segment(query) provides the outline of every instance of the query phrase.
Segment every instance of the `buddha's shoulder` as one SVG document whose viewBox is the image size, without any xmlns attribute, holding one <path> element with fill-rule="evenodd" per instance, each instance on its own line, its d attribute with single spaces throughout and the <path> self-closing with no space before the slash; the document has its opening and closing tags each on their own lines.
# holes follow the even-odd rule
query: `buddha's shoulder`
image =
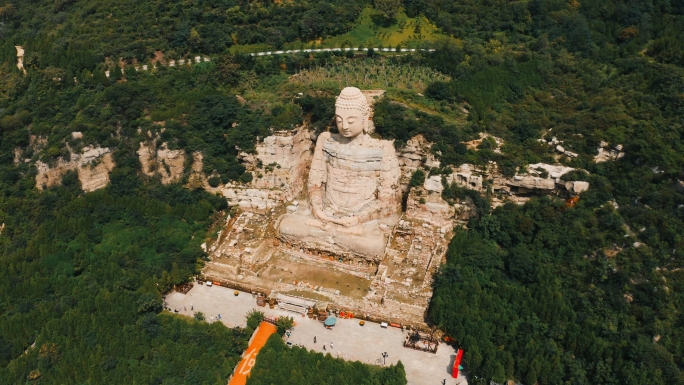
<svg viewBox="0 0 684 385">
<path fill-rule="evenodd" d="M 332 135 L 330 132 L 326 131 L 319 134 L 317 139 L 317 143 L 324 143 L 329 140 L 331 139 L 331 135 Z"/>
</svg>

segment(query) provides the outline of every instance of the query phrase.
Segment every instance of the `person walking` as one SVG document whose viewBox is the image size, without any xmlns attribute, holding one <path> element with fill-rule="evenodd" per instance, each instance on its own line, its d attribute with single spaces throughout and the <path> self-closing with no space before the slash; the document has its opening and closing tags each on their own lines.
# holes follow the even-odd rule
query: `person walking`
<svg viewBox="0 0 684 385">
<path fill-rule="evenodd" d="M 324 352 L 326 350 L 326 346 L 324 343 L 323 348 Z"/>
<path fill-rule="evenodd" d="M 330 343 L 331 349 L 333 349 L 334 348 L 333 343 L 333 342 Z"/>
<path fill-rule="evenodd" d="M 314 336 L 313 341 L 315 345 L 317 341 L 317 340 L 316 336 Z"/>
</svg>

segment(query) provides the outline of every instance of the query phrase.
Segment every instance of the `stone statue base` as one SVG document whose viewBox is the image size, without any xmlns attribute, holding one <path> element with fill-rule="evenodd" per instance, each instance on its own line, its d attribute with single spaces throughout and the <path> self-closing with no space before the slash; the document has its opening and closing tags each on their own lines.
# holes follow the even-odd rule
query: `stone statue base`
<svg viewBox="0 0 684 385">
<path fill-rule="evenodd" d="M 399 219 L 398 215 L 380 221 L 376 220 L 354 227 L 345 227 L 320 221 L 313 216 L 307 204 L 303 203 L 298 206 L 296 212 L 284 215 L 277 226 L 278 230 L 278 237 L 284 242 L 293 246 L 324 251 L 331 254 L 346 257 L 360 257 L 377 262 L 383 258 L 386 246 L 392 230 Z"/>
</svg>

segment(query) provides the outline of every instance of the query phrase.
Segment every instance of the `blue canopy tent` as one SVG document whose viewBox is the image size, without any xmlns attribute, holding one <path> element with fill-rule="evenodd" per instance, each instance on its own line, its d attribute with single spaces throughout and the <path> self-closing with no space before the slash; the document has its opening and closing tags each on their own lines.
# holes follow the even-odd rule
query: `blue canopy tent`
<svg viewBox="0 0 684 385">
<path fill-rule="evenodd" d="M 335 317 L 329 317 L 325 319 L 324 323 L 325 327 L 330 328 L 334 327 L 335 323 L 336 325 L 337 318 Z"/>
</svg>

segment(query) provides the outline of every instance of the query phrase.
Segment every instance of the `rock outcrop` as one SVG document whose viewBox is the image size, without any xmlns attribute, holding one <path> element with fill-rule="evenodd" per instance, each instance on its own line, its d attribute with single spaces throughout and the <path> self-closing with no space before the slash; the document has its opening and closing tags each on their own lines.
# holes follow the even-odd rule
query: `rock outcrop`
<svg viewBox="0 0 684 385">
<path fill-rule="evenodd" d="M 619 144 L 612 147 L 606 141 L 601 141 L 597 149 L 598 154 L 594 156 L 594 161 L 597 163 L 603 162 L 611 160 L 617 160 L 622 158 L 626 153 L 622 152 L 623 146 Z"/>
<path fill-rule="evenodd" d="M 486 167 L 479 167 L 469 164 L 464 164 L 453 170 L 451 175 L 446 176 L 447 184 L 454 183 L 462 187 L 482 192 L 484 188 L 484 183 L 487 179 L 493 191 L 513 195 L 534 193 L 539 194 L 545 194 L 565 190 L 573 196 L 589 189 L 589 183 L 580 181 L 565 181 L 560 178 L 565 174 L 576 169 L 561 165 L 555 165 L 540 163 L 528 165 L 526 172 L 517 174 L 511 178 L 504 177 L 499 173 L 497 165 L 492 162 Z M 521 203 L 525 200 L 515 200 Z"/>
<path fill-rule="evenodd" d="M 588 190 L 589 186 L 589 182 L 579 181 L 566 181 L 560 178 L 565 174 L 577 169 L 561 165 L 553 165 L 541 163 L 528 165 L 526 173 L 516 175 L 512 178 L 508 179 L 504 182 L 507 186 L 518 188 L 514 193 L 523 194 L 535 192 L 538 193 L 546 193 L 554 191 L 565 190 L 572 195 L 576 195 Z"/>
<path fill-rule="evenodd" d="M 675 188 L 676 186 L 676 191 L 678 191 L 680 193 L 684 194 L 684 181 L 678 180 L 674 183 L 676 183 Z"/>
<path fill-rule="evenodd" d="M 470 141 L 464 143 L 468 149 L 478 150 L 478 148 L 486 138 L 491 138 L 491 140 L 494 140 L 495 146 L 490 149 L 496 153 L 501 153 L 501 148 L 505 143 L 503 139 L 494 136 L 487 133 L 480 133 L 479 138 L 474 140 Z"/>
<path fill-rule="evenodd" d="M 419 168 L 428 167 L 439 167 L 440 163 L 430 151 L 432 144 L 427 141 L 422 135 L 417 135 L 407 141 L 407 145 L 397 151 L 397 156 L 399 161 L 399 165 L 401 170 L 400 185 L 403 192 L 408 191 L 408 184 L 414 172 Z"/>
<path fill-rule="evenodd" d="M 161 181 L 165 185 L 176 182 L 182 177 L 185 165 L 185 150 L 169 150 L 167 143 L 163 143 L 160 149 L 156 149 L 154 144 L 140 142 L 140 147 L 137 153 L 142 166 L 142 172 L 146 175 L 151 176 L 160 175 Z"/>
<path fill-rule="evenodd" d="M 555 181 L 551 179 L 544 178 L 532 176 L 525 176 L 517 175 L 510 179 L 509 178 L 507 185 L 520 188 L 520 189 L 533 190 L 553 190 L 555 187 Z M 525 192 L 524 190 L 519 192 Z"/>
<path fill-rule="evenodd" d="M 278 131 L 264 139 L 261 143 L 257 144 L 255 155 L 243 153 L 239 154 L 248 170 L 253 173 L 254 179 L 250 184 L 250 188 L 263 189 L 281 189 L 286 200 L 292 200 L 301 192 L 305 184 L 311 159 L 313 140 L 310 131 L 305 127 L 301 127 L 292 131 Z"/>
<path fill-rule="evenodd" d="M 476 169 L 473 165 L 468 164 L 464 164 L 453 170 L 452 174 L 447 176 L 447 184 L 455 183 L 460 186 L 478 191 L 483 191 L 483 183 L 484 177 L 482 172 Z"/>
<path fill-rule="evenodd" d="M 24 61 L 24 54 L 25 52 L 23 47 L 21 46 L 15 46 L 16 51 L 17 55 L 17 63 L 16 65 L 19 70 L 25 75 L 26 75 L 26 70 L 23 65 Z"/>
<path fill-rule="evenodd" d="M 52 167 L 46 163 L 39 161 L 36 162 L 38 173 L 36 177 L 36 187 L 42 189 L 60 184 L 65 173 L 70 170 L 78 171 L 78 175 L 83 191 L 89 192 L 97 190 L 107 186 L 109 182 L 109 174 L 115 165 L 111 152 L 108 148 L 94 147 L 89 146 L 84 148 L 80 154 L 71 153 L 68 161 L 60 157 Z"/>
</svg>

